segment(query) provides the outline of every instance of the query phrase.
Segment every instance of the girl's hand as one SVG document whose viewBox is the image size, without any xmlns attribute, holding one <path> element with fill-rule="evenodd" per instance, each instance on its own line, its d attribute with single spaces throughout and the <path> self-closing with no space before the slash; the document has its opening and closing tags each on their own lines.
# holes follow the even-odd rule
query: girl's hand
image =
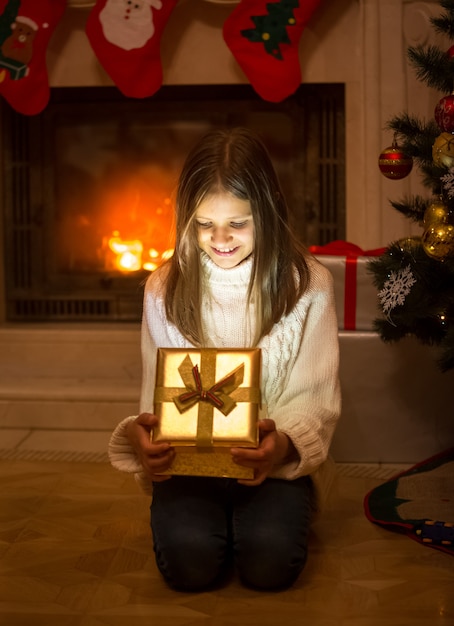
<svg viewBox="0 0 454 626">
<path fill-rule="evenodd" d="M 159 443 L 155 444 L 151 442 L 150 434 L 152 430 L 158 423 L 158 416 L 148 413 L 142 413 L 134 420 L 128 423 L 126 430 L 126 435 L 134 450 L 146 474 L 154 481 L 159 482 L 169 479 L 171 475 L 162 475 L 157 473 L 167 470 L 170 466 L 175 456 L 175 452 L 168 443 Z"/>
<path fill-rule="evenodd" d="M 242 466 L 254 468 L 254 479 L 250 480 L 238 480 L 239 483 L 250 486 L 255 486 L 261 484 L 271 472 L 274 466 L 280 464 L 286 459 L 297 454 L 295 449 L 290 439 L 283 433 L 277 430 L 274 420 L 270 419 L 259 420 L 259 427 L 260 441 L 257 449 L 239 448 L 234 448 L 230 450 L 234 461 Z"/>
</svg>

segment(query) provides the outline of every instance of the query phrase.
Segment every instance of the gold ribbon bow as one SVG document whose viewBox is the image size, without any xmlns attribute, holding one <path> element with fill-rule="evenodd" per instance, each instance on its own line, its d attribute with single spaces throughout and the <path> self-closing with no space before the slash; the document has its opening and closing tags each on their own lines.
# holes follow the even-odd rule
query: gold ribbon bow
<svg viewBox="0 0 454 626">
<path fill-rule="evenodd" d="M 244 364 L 241 365 L 220 380 L 216 382 L 208 389 L 204 389 L 200 372 L 198 366 L 193 364 L 189 355 L 187 355 L 179 367 L 178 370 L 185 386 L 187 391 L 173 398 L 173 400 L 181 414 L 199 402 L 208 402 L 220 410 L 224 415 L 228 415 L 236 406 L 236 401 L 229 395 L 242 384 L 244 376 Z"/>
<path fill-rule="evenodd" d="M 218 408 L 224 415 L 228 415 L 235 407 L 238 402 L 243 402 L 260 404 L 260 389 L 255 387 L 240 387 L 243 381 L 245 367 L 243 363 L 220 380 L 216 382 L 216 349 L 200 349 L 200 368 L 193 365 L 190 355 L 186 353 L 186 356 L 177 369 L 185 387 L 164 387 L 159 381 L 155 389 L 154 402 L 158 405 L 165 402 L 173 402 L 181 414 L 198 403 L 196 447 L 202 451 L 212 448 L 213 418 L 214 407 Z"/>
</svg>

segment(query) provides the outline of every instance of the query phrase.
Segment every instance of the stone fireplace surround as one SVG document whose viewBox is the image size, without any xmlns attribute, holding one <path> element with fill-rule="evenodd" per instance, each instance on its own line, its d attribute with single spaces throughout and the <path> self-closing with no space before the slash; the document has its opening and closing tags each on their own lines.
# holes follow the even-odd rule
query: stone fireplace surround
<svg viewBox="0 0 454 626">
<path fill-rule="evenodd" d="M 303 82 L 343 82 L 346 88 L 347 214 L 347 239 L 368 250 L 412 233 L 409 224 L 389 208 L 388 199 L 419 191 L 419 182 L 415 175 L 399 182 L 385 180 L 378 171 L 377 156 L 393 139 L 384 129 L 388 118 L 404 109 L 421 116 L 431 116 L 439 96 L 417 83 L 405 60 L 406 46 L 433 42 L 428 19 L 439 12 L 438 3 L 397 0 L 323 0 L 302 38 L 300 54 Z M 108 433 L 123 416 L 137 411 L 140 382 L 140 330 L 137 325 L 9 325 L 4 322 L 3 303 L 0 296 L 0 429 L 0 437 L 9 430 L 26 429 L 38 432 L 87 431 L 107 442 Z M 395 346 L 385 346 L 374 333 L 340 333 L 342 379 L 344 402 L 343 414 L 333 446 L 333 456 L 340 462 L 415 462 L 454 444 L 449 408 L 453 374 L 440 375 L 433 364 L 431 351 L 407 340 Z M 222 40 L 221 28 L 232 7 L 200 0 L 181 0 L 171 17 L 161 42 L 165 84 L 220 84 L 247 82 Z M 52 86 L 112 85 L 92 53 L 83 29 L 89 8 L 69 8 L 51 41 L 48 53 L 49 80 Z M 3 277 L 0 272 L 0 295 L 3 291 Z"/>
</svg>

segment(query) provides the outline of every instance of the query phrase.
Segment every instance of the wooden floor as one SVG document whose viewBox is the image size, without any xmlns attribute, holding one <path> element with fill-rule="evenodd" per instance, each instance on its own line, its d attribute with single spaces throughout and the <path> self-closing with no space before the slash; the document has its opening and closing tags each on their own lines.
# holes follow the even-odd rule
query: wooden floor
<svg viewBox="0 0 454 626">
<path fill-rule="evenodd" d="M 368 626 L 454 626 L 454 561 L 452 557 L 371 524 L 363 515 L 363 499 L 368 490 L 383 480 L 360 467 L 341 471 L 327 511 L 314 525 L 308 566 L 294 588 L 281 593 L 261 593 L 242 588 L 235 579 L 218 592 L 187 594 L 170 591 L 162 581 L 153 559 L 148 521 L 148 500 L 138 489 L 131 477 L 118 473 L 106 463 L 27 460 L 0 460 L 0 625 L 5 626 Z"/>
</svg>

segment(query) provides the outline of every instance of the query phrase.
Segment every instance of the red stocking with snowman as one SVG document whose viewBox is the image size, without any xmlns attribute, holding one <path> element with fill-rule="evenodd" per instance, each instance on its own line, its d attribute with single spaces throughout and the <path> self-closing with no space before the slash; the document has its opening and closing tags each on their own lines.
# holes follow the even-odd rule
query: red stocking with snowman
<svg viewBox="0 0 454 626">
<path fill-rule="evenodd" d="M 138 0 L 131 2 L 124 0 L 98 0 L 90 13 L 86 25 L 86 32 L 92 48 L 101 64 L 121 92 L 127 97 L 142 98 L 153 95 L 162 85 L 163 75 L 160 56 L 160 42 L 165 25 L 179 0 Z"/>
<path fill-rule="evenodd" d="M 4 97 L 14 109 L 23 114 L 32 115 L 39 113 L 44 109 L 48 102 L 50 94 L 46 63 L 47 45 L 66 8 L 66 0 L 0 0 L 0 95 Z"/>
</svg>

